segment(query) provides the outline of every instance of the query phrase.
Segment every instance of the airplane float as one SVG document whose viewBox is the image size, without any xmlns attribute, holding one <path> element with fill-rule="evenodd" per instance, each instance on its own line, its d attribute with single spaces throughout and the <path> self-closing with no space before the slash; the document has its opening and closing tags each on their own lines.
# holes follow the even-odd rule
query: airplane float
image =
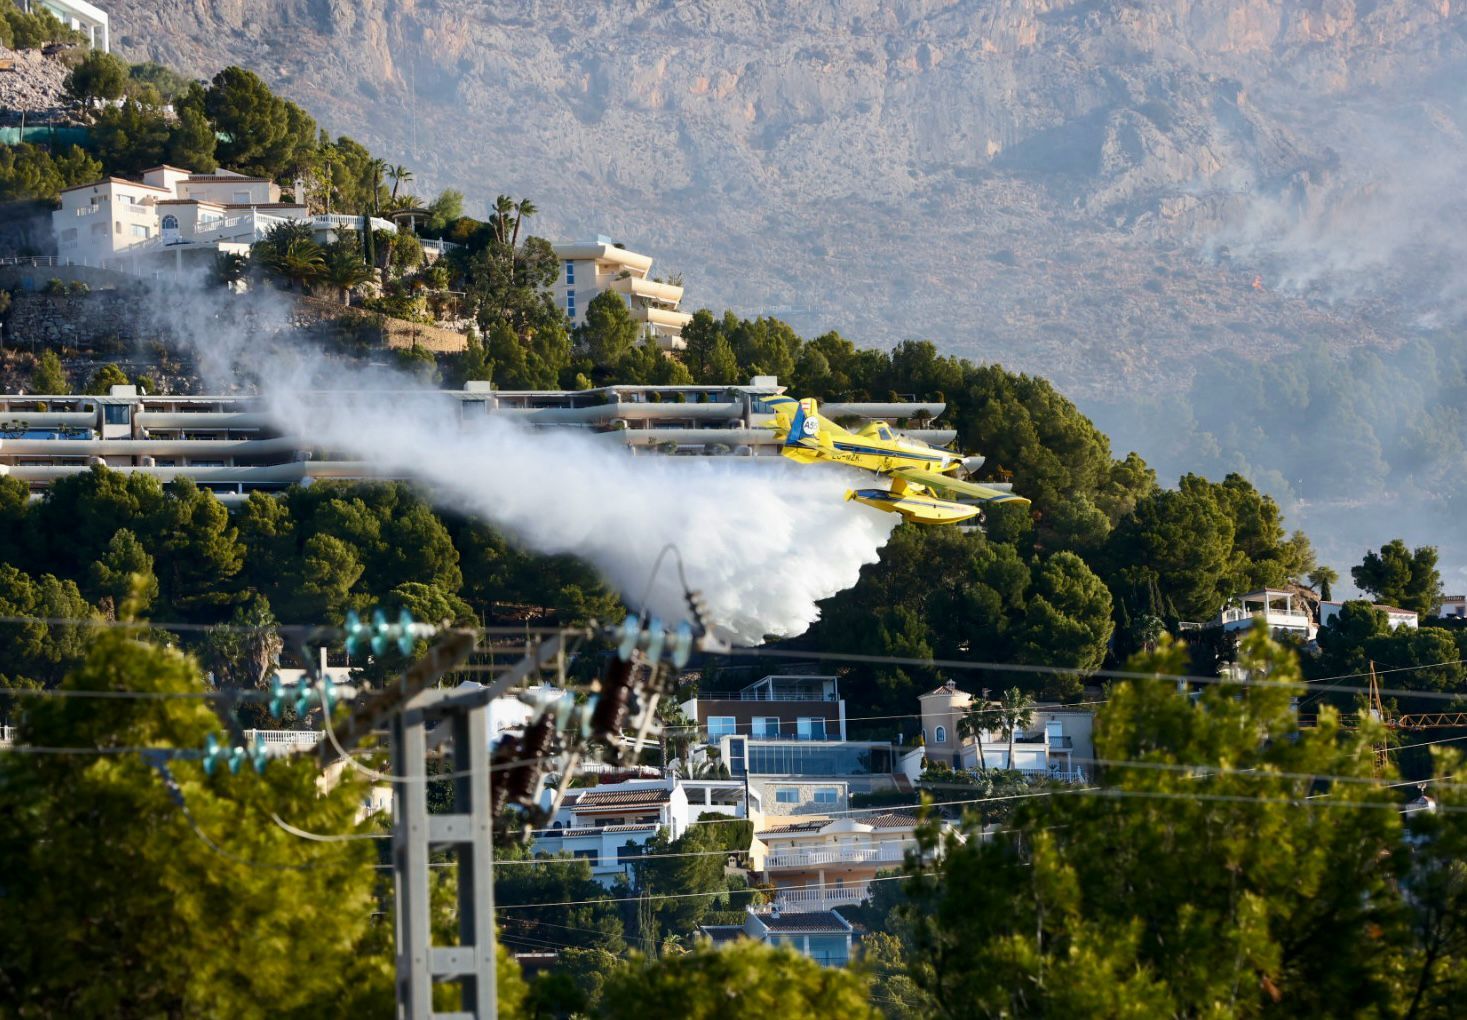
<svg viewBox="0 0 1467 1020">
<path fill-rule="evenodd" d="M 965 457 L 935 448 L 917 439 L 901 435 L 884 422 L 873 421 L 854 433 L 819 414 L 816 400 L 774 396 L 763 401 L 775 417 L 773 427 L 785 456 L 802 463 L 827 462 L 847 464 L 890 478 L 890 489 L 865 488 L 848 491 L 845 497 L 923 524 L 955 524 L 974 518 L 985 506 L 1000 504 L 1029 504 L 1029 500 L 1012 492 L 1008 483 L 973 483 L 956 476 L 975 472 L 983 464 L 983 457 Z"/>
</svg>

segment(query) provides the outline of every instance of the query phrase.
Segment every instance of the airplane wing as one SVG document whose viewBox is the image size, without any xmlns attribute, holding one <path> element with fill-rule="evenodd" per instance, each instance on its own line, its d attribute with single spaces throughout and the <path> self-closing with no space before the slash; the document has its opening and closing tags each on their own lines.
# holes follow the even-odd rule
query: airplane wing
<svg viewBox="0 0 1467 1020">
<path fill-rule="evenodd" d="M 964 481 L 941 473 L 908 467 L 899 467 L 887 472 L 894 478 L 946 494 L 954 498 L 986 504 L 1015 503 L 1029 504 L 1031 500 L 1010 492 L 1007 483 L 982 484 Z"/>
</svg>

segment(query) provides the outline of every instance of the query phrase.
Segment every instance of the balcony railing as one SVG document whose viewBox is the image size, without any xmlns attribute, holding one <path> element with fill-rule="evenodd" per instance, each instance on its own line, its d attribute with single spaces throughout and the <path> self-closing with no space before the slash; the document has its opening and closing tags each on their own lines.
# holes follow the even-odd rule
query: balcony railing
<svg viewBox="0 0 1467 1020">
<path fill-rule="evenodd" d="M 866 901 L 870 896 L 869 883 L 855 883 L 839 886 L 828 886 L 821 888 L 806 888 L 775 891 L 775 904 L 780 910 L 796 912 L 828 910 L 836 907 L 858 905 Z"/>
<path fill-rule="evenodd" d="M 1311 618 L 1307 613 L 1287 610 L 1231 607 L 1222 611 L 1221 622 L 1225 625 L 1252 621 L 1254 617 L 1262 617 L 1267 626 L 1276 627 L 1307 628 Z"/>
<path fill-rule="evenodd" d="M 247 744 L 253 744 L 257 737 L 261 739 L 265 745 L 271 747 L 298 750 L 308 750 L 316 747 L 322 737 L 321 731 L 305 730 L 265 730 L 251 729 L 244 732 Z"/>
<path fill-rule="evenodd" d="M 904 860 L 906 851 L 917 847 L 916 841 L 891 841 L 872 845 L 852 845 L 795 850 L 781 850 L 772 852 L 765 857 L 765 869 L 786 868 L 806 868 L 832 864 L 848 864 L 900 863 Z"/>
<path fill-rule="evenodd" d="M 834 691 L 828 695 L 816 689 L 808 689 L 804 691 L 771 691 L 767 689 L 760 689 L 708 695 L 708 700 L 725 700 L 779 702 L 803 702 L 807 701 L 824 702 L 834 702 L 840 699 Z"/>
</svg>

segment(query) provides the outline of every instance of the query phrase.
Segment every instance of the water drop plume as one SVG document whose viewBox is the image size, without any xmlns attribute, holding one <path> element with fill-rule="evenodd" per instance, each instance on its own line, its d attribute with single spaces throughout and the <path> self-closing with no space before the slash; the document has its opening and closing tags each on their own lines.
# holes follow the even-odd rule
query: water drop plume
<svg viewBox="0 0 1467 1020">
<path fill-rule="evenodd" d="M 669 621 L 688 616 L 675 563 L 665 562 L 648 592 L 648 577 L 661 549 L 673 543 L 681 554 L 689 584 L 702 592 L 723 635 L 740 644 L 800 634 L 819 617 L 818 602 L 857 583 L 861 567 L 876 560 L 896 518 L 843 499 L 857 479 L 840 468 L 796 465 L 781 458 L 633 456 L 615 435 L 560 428 L 535 430 L 498 414 L 464 421 L 458 404 L 399 371 L 350 363 L 302 343 L 299 332 L 283 328 L 278 296 L 266 294 L 224 305 L 214 293 L 206 296 L 216 310 L 209 316 L 170 316 L 169 328 L 194 349 L 204 379 L 213 391 L 258 387 L 264 410 L 284 434 L 308 438 L 312 447 L 369 463 L 378 475 L 413 480 L 438 505 L 483 520 L 527 549 L 548 554 L 571 553 L 589 563 L 635 607 L 647 591 L 647 609 Z"/>
</svg>

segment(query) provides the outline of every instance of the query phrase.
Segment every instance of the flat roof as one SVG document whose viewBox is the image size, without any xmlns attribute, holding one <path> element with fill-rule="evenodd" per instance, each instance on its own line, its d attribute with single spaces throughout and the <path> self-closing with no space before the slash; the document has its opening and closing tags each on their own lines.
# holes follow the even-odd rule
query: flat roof
<svg viewBox="0 0 1467 1020">
<path fill-rule="evenodd" d="M 109 176 L 98 180 L 87 183 L 60 189 L 59 194 L 75 190 L 81 190 L 111 183 L 124 185 L 162 192 L 169 194 L 173 193 L 171 189 L 113 176 Z"/>
</svg>

